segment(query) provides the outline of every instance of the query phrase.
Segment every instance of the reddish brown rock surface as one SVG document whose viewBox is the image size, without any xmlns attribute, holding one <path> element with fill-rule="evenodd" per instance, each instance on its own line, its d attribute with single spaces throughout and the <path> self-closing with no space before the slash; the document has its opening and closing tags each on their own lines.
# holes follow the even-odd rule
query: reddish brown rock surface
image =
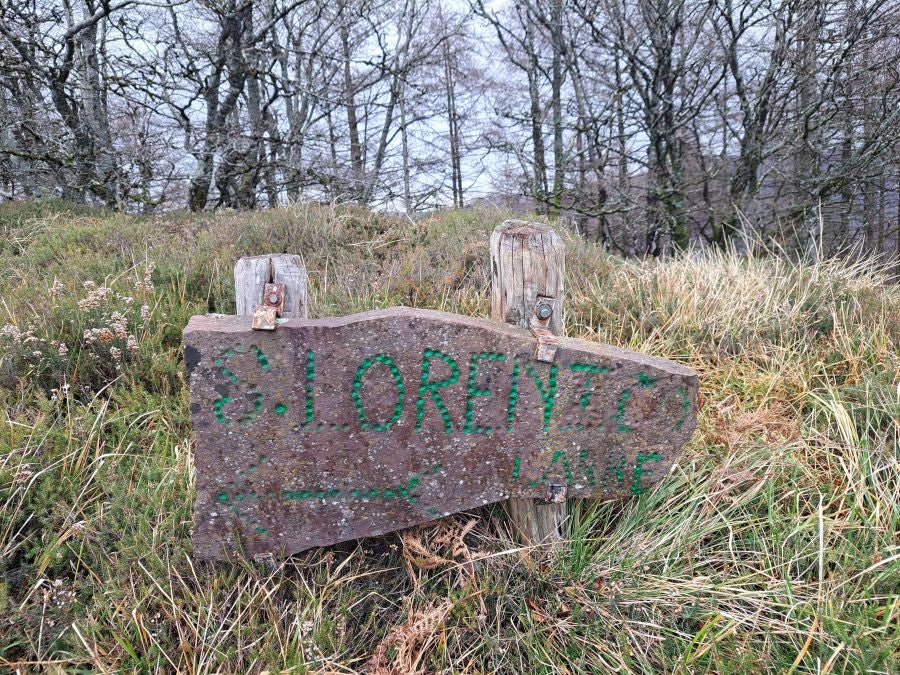
<svg viewBox="0 0 900 675">
<path fill-rule="evenodd" d="M 250 330 L 250 317 L 194 316 L 183 333 L 190 377 L 191 417 L 196 436 L 195 556 L 211 560 L 234 554 L 283 556 L 312 547 L 396 530 L 512 496 L 546 498 L 552 494 L 607 499 L 638 494 L 665 476 L 695 426 L 697 376 L 691 369 L 670 361 L 581 340 L 562 338 L 553 364 L 533 360 L 536 339 L 526 329 L 442 312 L 397 308 L 323 320 L 290 319 L 272 332 Z"/>
</svg>

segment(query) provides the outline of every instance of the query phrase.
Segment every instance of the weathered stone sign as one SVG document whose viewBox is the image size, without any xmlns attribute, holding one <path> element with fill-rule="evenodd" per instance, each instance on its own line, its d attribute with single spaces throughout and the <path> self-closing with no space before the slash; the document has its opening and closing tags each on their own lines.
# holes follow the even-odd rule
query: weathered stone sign
<svg viewBox="0 0 900 675">
<path fill-rule="evenodd" d="M 615 498 L 641 493 L 664 476 L 694 428 L 698 378 L 692 370 L 675 362 L 579 340 L 561 338 L 552 364 L 533 359 L 537 339 L 526 329 L 442 312 L 397 308 L 321 320 L 289 319 L 272 332 L 252 331 L 249 316 L 194 316 L 184 332 L 191 396 L 191 418 L 196 434 L 196 505 L 193 553 L 200 558 L 223 558 L 236 553 L 286 555 L 315 546 L 389 532 L 513 496 L 558 499 L 568 496 Z"/>
</svg>

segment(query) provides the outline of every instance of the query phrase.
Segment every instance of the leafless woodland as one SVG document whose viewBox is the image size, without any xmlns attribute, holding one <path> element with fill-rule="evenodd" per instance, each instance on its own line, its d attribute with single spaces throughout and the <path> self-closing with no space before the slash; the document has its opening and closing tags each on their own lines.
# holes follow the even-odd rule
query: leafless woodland
<svg viewBox="0 0 900 675">
<path fill-rule="evenodd" d="M 657 256 L 688 245 L 737 246 L 759 240 L 808 257 L 854 251 L 897 253 L 900 170 L 900 0 L 512 0 L 508 2 L 415 0 L 0 0 L 0 199 L 62 198 L 142 214 L 174 209 L 263 208 L 300 200 L 349 201 L 411 214 L 484 201 L 566 217 L 587 236 L 615 253 Z"/>
</svg>

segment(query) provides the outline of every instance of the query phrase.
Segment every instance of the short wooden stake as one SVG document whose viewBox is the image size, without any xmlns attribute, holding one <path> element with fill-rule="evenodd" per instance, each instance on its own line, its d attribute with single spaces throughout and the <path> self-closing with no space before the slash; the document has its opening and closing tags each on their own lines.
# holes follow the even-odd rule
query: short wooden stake
<svg viewBox="0 0 900 675">
<path fill-rule="evenodd" d="M 545 328 L 557 335 L 563 335 L 562 305 L 564 285 L 565 259 L 564 245 L 558 234 L 548 225 L 523 221 L 509 220 L 496 227 L 490 238 L 492 290 L 492 319 L 528 328 L 539 304 L 549 304 L 553 309 Z M 520 537 L 527 543 L 556 543 L 564 538 L 563 528 L 567 515 L 566 503 L 542 503 L 536 500 L 513 498 L 506 501 L 506 509 Z"/>
<path fill-rule="evenodd" d="M 261 256 L 241 257 L 234 268 L 236 309 L 236 315 L 252 315 L 257 306 L 263 302 L 263 291 L 266 283 L 283 283 L 285 287 L 285 295 L 282 316 L 289 318 L 308 318 L 307 285 L 307 274 L 300 255 L 288 254 L 271 254 Z"/>
</svg>

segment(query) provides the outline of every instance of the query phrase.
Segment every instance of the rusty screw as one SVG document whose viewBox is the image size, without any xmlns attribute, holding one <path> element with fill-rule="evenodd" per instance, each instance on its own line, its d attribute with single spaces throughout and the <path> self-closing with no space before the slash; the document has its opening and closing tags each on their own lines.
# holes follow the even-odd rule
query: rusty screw
<svg viewBox="0 0 900 675">
<path fill-rule="evenodd" d="M 273 293 L 274 294 L 270 294 L 268 299 L 271 305 L 272 304 L 277 304 L 278 302 L 278 295 Z"/>
<path fill-rule="evenodd" d="M 545 321 L 549 319 L 552 314 L 552 308 L 550 304 L 546 303 L 541 303 L 537 308 L 536 315 L 541 321 Z"/>
</svg>

